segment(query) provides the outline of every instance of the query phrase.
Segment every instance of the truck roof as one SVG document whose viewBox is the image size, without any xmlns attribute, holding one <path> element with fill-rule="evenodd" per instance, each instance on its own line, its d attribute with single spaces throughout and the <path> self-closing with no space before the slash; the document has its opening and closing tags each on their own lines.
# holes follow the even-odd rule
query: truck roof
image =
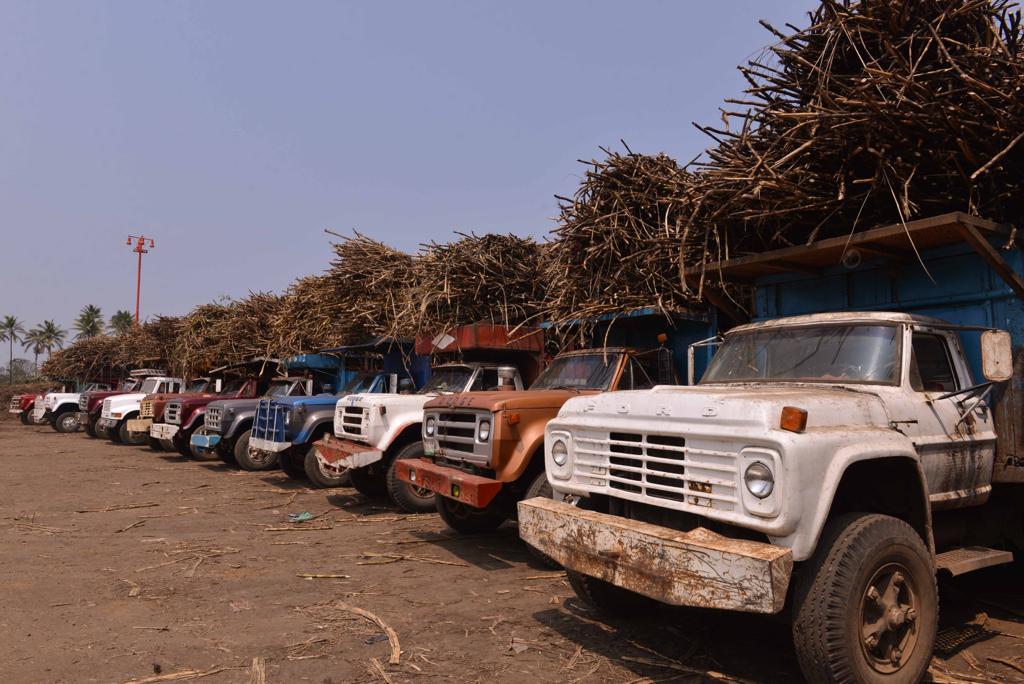
<svg viewBox="0 0 1024 684">
<path fill-rule="evenodd" d="M 942 319 L 923 315 L 898 312 L 857 312 L 833 312 L 793 316 L 762 321 L 738 326 L 729 331 L 728 334 L 771 327 L 790 326 L 797 326 L 821 323 L 916 323 L 934 325 L 947 325 Z"/>
</svg>

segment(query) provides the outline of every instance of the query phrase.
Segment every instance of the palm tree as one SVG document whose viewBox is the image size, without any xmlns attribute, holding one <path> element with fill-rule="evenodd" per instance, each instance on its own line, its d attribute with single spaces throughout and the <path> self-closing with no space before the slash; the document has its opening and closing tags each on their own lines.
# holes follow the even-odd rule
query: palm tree
<svg viewBox="0 0 1024 684">
<path fill-rule="evenodd" d="M 81 339 L 92 338 L 101 335 L 104 329 L 104 321 L 100 307 L 91 304 L 84 306 L 74 324 L 74 327 L 78 332 L 75 339 Z"/>
<path fill-rule="evenodd" d="M 38 356 L 45 351 L 45 346 L 43 338 L 43 330 L 38 326 L 29 330 L 24 336 L 22 341 L 24 350 L 31 350 L 34 355 L 34 369 L 38 371 Z"/>
<path fill-rule="evenodd" d="M 123 310 L 119 310 L 111 317 L 108 326 L 116 335 L 120 335 L 130 330 L 135 324 L 134 318 L 130 312 Z"/>
<path fill-rule="evenodd" d="M 25 349 L 31 348 L 35 355 L 35 362 L 38 371 L 38 355 L 44 352 L 49 356 L 54 347 L 62 347 L 68 333 L 52 320 L 47 320 L 32 329 L 25 337 Z"/>
<path fill-rule="evenodd" d="M 5 316 L 0 323 L 0 341 L 8 341 L 10 346 L 9 366 L 10 378 L 10 383 L 12 386 L 14 381 L 13 352 L 13 347 L 16 342 L 20 342 L 25 332 L 23 325 L 15 316 Z"/>
</svg>

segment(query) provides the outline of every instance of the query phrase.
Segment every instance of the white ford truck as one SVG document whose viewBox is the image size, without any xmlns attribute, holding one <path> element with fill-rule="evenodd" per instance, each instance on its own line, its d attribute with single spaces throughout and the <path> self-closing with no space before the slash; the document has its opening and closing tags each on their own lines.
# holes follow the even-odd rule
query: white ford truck
<svg viewBox="0 0 1024 684">
<path fill-rule="evenodd" d="M 608 613 L 630 612 L 654 600 L 674 605 L 774 614 L 790 604 L 793 637 L 800 666 L 809 681 L 917 682 L 931 659 L 938 613 L 937 573 L 956 575 L 1012 561 L 1012 550 L 1024 549 L 1024 462 L 996 435 L 997 397 L 1014 372 L 1009 335 L 1001 331 L 950 325 L 933 317 L 877 312 L 808 315 L 745 325 L 729 331 L 700 384 L 572 398 L 545 430 L 545 466 L 555 499 L 536 498 L 519 503 L 520 534 L 527 542 L 563 565 L 578 596 Z M 961 340 L 972 340 L 971 358 L 979 358 L 984 379 L 973 378 Z"/>
<path fill-rule="evenodd" d="M 422 457 L 421 428 L 425 404 L 434 397 L 447 393 L 493 390 L 506 383 L 518 390 L 523 389 L 524 383 L 517 367 L 483 362 L 466 362 L 440 366 L 433 369 L 430 380 L 416 393 L 402 394 L 377 393 L 348 395 L 338 400 L 334 420 L 334 437 L 316 443 L 317 458 L 321 468 L 328 473 L 349 473 L 353 487 L 368 497 L 387 495 L 404 510 L 418 512 L 434 510 L 433 492 L 414 488 L 397 479 L 394 464 L 397 460 Z"/>
<path fill-rule="evenodd" d="M 112 441 L 128 444 L 145 444 L 148 437 L 147 433 L 133 433 L 128 430 L 128 421 L 138 418 L 142 400 L 150 394 L 170 394 L 182 392 L 185 385 L 184 379 L 151 374 L 145 378 L 138 392 L 116 395 L 103 400 L 101 417 L 97 425 L 101 431 L 105 431 Z"/>
<path fill-rule="evenodd" d="M 81 394 L 90 391 L 103 391 L 112 389 L 113 385 L 106 383 L 95 382 L 87 384 L 80 392 L 53 392 L 37 396 L 33 412 L 33 419 L 37 424 L 48 423 L 58 432 L 64 433 L 77 432 L 79 428 L 77 413 L 79 401 Z"/>
</svg>

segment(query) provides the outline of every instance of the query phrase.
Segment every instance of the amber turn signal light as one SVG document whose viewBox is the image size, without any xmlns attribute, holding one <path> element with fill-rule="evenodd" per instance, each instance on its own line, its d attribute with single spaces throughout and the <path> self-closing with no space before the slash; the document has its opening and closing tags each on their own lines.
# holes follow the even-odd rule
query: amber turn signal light
<svg viewBox="0 0 1024 684">
<path fill-rule="evenodd" d="M 520 413 L 516 412 L 508 412 L 505 417 L 508 425 L 515 425 L 519 423 L 521 418 Z"/>
<path fill-rule="evenodd" d="M 807 411 L 796 407 L 786 406 L 782 408 L 780 424 L 781 429 L 797 433 L 803 433 L 806 428 L 808 414 Z"/>
</svg>

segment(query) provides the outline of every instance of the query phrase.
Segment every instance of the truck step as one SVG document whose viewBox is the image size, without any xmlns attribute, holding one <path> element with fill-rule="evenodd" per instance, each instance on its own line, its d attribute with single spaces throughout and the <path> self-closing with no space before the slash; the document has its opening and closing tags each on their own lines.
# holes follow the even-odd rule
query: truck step
<svg viewBox="0 0 1024 684">
<path fill-rule="evenodd" d="M 951 575 L 956 576 L 989 567 L 1013 562 L 1013 554 L 1007 551 L 974 546 L 953 549 L 936 554 L 936 565 L 938 570 L 948 571 Z"/>
</svg>

